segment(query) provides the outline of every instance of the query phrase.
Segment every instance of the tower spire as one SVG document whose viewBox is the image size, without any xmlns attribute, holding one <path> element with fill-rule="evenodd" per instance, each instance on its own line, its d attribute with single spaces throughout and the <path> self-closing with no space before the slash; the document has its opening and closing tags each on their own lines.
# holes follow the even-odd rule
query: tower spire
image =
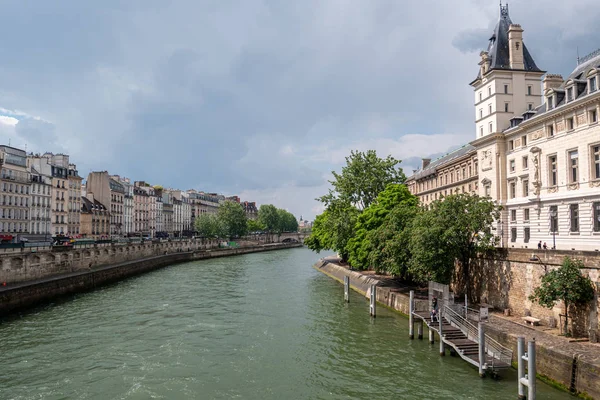
<svg viewBox="0 0 600 400">
<path fill-rule="evenodd" d="M 508 2 L 504 5 L 502 5 L 502 0 L 500 0 L 500 14 L 501 18 L 505 18 L 508 17 Z"/>
</svg>

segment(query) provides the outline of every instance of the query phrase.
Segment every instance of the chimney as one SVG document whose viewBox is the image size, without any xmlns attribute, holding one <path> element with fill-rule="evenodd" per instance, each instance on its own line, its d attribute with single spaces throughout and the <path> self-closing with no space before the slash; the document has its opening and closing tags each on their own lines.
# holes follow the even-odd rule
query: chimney
<svg viewBox="0 0 600 400">
<path fill-rule="evenodd" d="M 422 171 L 424 169 L 430 164 L 431 160 L 432 159 L 426 158 L 422 158 L 422 163 L 421 167 Z"/>
<path fill-rule="evenodd" d="M 544 93 L 549 89 L 554 89 L 560 87 L 563 83 L 564 81 L 562 76 L 558 74 L 547 74 L 544 76 L 543 83 L 543 93 Z"/>
<path fill-rule="evenodd" d="M 481 60 L 479 63 L 481 70 L 481 74 L 480 74 L 482 77 L 489 71 L 491 63 L 491 60 L 488 52 L 483 50 L 480 54 Z"/>
<path fill-rule="evenodd" d="M 520 25 L 516 24 L 511 24 L 508 31 L 509 45 L 509 49 L 510 69 L 524 70 L 523 46 L 522 37 L 523 30 Z"/>
</svg>

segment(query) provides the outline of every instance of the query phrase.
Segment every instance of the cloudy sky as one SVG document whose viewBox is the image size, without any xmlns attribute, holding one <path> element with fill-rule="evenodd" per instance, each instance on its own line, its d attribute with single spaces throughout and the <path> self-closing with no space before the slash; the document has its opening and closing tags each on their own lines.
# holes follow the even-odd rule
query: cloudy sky
<svg viewBox="0 0 600 400">
<path fill-rule="evenodd" d="M 351 149 L 376 149 L 381 156 L 390 154 L 403 160 L 403 167 L 409 175 L 423 156 L 441 154 L 474 138 L 471 81 L 476 76 L 479 51 L 484 48 L 499 15 L 498 1 L 382 0 L 202 0 L 56 1 L 2 0 L 0 83 L 0 142 L 36 152 L 67 152 L 85 178 L 90 170 L 102 170 L 166 186 L 241 195 L 242 199 L 274 204 L 309 219 L 321 210 L 314 198 L 326 192 L 331 169 L 340 169 Z M 582 56 L 600 47 L 597 25 L 600 15 L 596 0 L 516 0 L 510 3 L 511 19 L 525 28 L 525 42 L 540 68 L 565 75 L 575 67 L 577 48 Z"/>
</svg>

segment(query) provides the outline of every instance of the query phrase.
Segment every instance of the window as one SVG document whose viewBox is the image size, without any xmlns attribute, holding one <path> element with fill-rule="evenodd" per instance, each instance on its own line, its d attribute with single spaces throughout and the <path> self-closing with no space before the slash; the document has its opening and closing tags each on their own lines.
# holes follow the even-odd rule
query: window
<svg viewBox="0 0 600 400">
<path fill-rule="evenodd" d="M 515 172 L 515 160 L 513 159 L 514 160 L 510 160 L 509 163 L 510 168 L 510 172 Z"/>
<path fill-rule="evenodd" d="M 525 208 L 524 211 L 524 221 L 529 221 L 530 219 L 530 212 L 529 208 Z"/>
<path fill-rule="evenodd" d="M 480 136 L 483 136 L 484 132 L 482 131 L 484 130 L 482 125 L 481 127 L 480 125 Z"/>
<path fill-rule="evenodd" d="M 553 125 L 548 125 L 547 128 L 547 132 L 549 137 L 553 137 L 554 135 L 554 129 Z"/>
<path fill-rule="evenodd" d="M 597 203 L 593 203 L 593 214 L 594 216 L 593 227 L 594 232 L 600 232 L 600 202 L 595 202 Z"/>
<path fill-rule="evenodd" d="M 512 140 L 511 139 L 508 143 L 508 150 L 510 151 L 514 150 L 514 141 Z"/>
<path fill-rule="evenodd" d="M 553 97 L 549 96 L 547 99 L 547 103 L 548 107 L 549 110 L 553 108 Z"/>
<path fill-rule="evenodd" d="M 569 163 L 570 167 L 569 176 L 570 182 L 573 183 L 578 182 L 578 152 L 577 150 L 573 150 L 568 153 Z"/>
<path fill-rule="evenodd" d="M 480 119 L 483 118 L 483 109 L 480 109 L 479 112 L 479 117 Z"/>
<path fill-rule="evenodd" d="M 529 227 L 525 227 L 524 230 L 524 242 L 527 243 L 529 242 L 530 238 L 530 229 Z"/>
<path fill-rule="evenodd" d="M 556 186 L 557 184 L 557 159 L 556 155 L 554 155 L 549 157 L 549 186 Z"/>
<path fill-rule="evenodd" d="M 528 110 L 532 110 L 533 108 L 533 103 L 528 103 Z"/>
<path fill-rule="evenodd" d="M 573 232 L 579 232 L 579 208 L 578 204 L 571 204 L 570 207 L 570 231 Z"/>
<path fill-rule="evenodd" d="M 511 239 L 510 237 L 511 242 L 516 242 L 517 236 L 517 228 L 513 228 L 515 227 L 511 228 Z"/>
<path fill-rule="evenodd" d="M 479 101 L 482 101 L 482 92 L 479 92 Z"/>
<path fill-rule="evenodd" d="M 515 198 L 516 196 L 516 182 L 513 181 L 509 183 L 510 194 L 510 198 Z"/>
<path fill-rule="evenodd" d="M 597 122 L 597 111 L 595 110 L 590 110 L 589 113 L 589 123 L 592 124 Z"/>
<path fill-rule="evenodd" d="M 489 124 L 489 132 L 491 133 L 493 130 L 493 125 L 491 121 Z"/>
<path fill-rule="evenodd" d="M 504 110 L 505 112 L 509 112 L 509 103 L 505 103 L 504 106 Z"/>
<path fill-rule="evenodd" d="M 511 210 L 510 213 L 511 222 L 516 222 L 516 210 Z"/>
<path fill-rule="evenodd" d="M 491 187 L 488 183 L 484 188 L 485 194 L 486 197 L 490 197 L 491 195 Z"/>
<path fill-rule="evenodd" d="M 567 119 L 567 129 L 569 130 L 573 130 L 574 128 L 574 118 L 572 117 L 568 118 Z"/>
<path fill-rule="evenodd" d="M 522 147 L 526 147 L 527 145 L 527 136 L 525 135 L 521 137 Z"/>
<path fill-rule="evenodd" d="M 527 95 L 532 95 L 532 87 L 533 86 L 529 85 L 527 87 Z"/>
<path fill-rule="evenodd" d="M 491 96 L 492 95 L 492 91 L 491 87 L 492 86 L 488 87 L 488 96 Z"/>
<path fill-rule="evenodd" d="M 488 106 L 488 114 L 492 114 L 492 106 L 490 103 Z"/>
<path fill-rule="evenodd" d="M 600 145 L 594 145 L 596 146 L 592 146 L 591 150 L 592 156 L 592 179 L 600 179 Z"/>
<path fill-rule="evenodd" d="M 558 232 L 558 219 L 557 206 L 550 206 L 550 231 L 553 232 Z M 552 216 L 554 213 L 554 217 Z"/>
<path fill-rule="evenodd" d="M 573 99 L 573 88 L 571 87 L 567 89 L 567 101 L 572 101 Z"/>
<path fill-rule="evenodd" d="M 505 84 L 504 85 L 504 93 L 507 94 L 508 94 L 508 89 L 509 85 Z"/>
<path fill-rule="evenodd" d="M 589 88 L 590 88 L 589 92 L 591 93 L 596 91 L 597 89 L 596 81 L 596 77 L 591 77 L 589 81 Z"/>
<path fill-rule="evenodd" d="M 529 193 L 529 191 L 528 187 L 529 183 L 528 179 L 523 179 L 522 183 L 523 189 L 523 197 L 528 197 Z"/>
<path fill-rule="evenodd" d="M 528 156 L 523 156 L 522 159 L 522 167 L 524 170 L 528 169 Z"/>
</svg>

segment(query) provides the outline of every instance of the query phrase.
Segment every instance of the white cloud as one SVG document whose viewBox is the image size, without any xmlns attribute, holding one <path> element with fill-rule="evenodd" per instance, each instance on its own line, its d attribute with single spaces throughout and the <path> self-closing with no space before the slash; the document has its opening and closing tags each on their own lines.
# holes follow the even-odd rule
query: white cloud
<svg viewBox="0 0 600 400">
<path fill-rule="evenodd" d="M 13 117 L 0 115 L 0 123 L 5 125 L 14 126 L 18 124 L 19 120 Z"/>
</svg>

